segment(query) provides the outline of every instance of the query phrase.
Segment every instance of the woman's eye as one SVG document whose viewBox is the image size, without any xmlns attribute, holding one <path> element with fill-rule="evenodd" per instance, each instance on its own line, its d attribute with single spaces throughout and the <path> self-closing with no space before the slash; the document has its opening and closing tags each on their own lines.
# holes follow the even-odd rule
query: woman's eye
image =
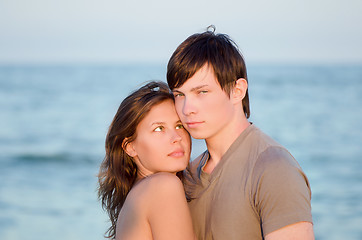
<svg viewBox="0 0 362 240">
<path fill-rule="evenodd" d="M 163 130 L 165 128 L 163 126 L 159 126 L 154 129 L 155 132 L 159 132 Z"/>
<path fill-rule="evenodd" d="M 176 126 L 176 129 L 183 129 L 185 127 L 181 124 L 180 124 Z"/>
<path fill-rule="evenodd" d="M 209 92 L 206 90 L 202 90 L 204 91 L 199 91 L 199 94 L 205 94 Z"/>
</svg>

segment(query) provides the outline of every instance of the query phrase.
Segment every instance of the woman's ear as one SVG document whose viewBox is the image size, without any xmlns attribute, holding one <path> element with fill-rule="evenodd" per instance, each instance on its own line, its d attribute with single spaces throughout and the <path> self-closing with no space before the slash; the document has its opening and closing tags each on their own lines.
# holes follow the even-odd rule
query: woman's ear
<svg viewBox="0 0 362 240">
<path fill-rule="evenodd" d="M 244 78 L 240 78 L 236 80 L 236 83 L 233 89 L 232 94 L 232 99 L 236 101 L 234 102 L 241 102 L 243 99 L 245 97 L 248 86 L 248 85 L 247 81 Z"/>
<path fill-rule="evenodd" d="M 133 157 L 137 156 L 137 153 L 135 149 L 134 150 L 133 142 L 128 142 L 128 138 L 127 138 L 123 140 L 123 142 L 122 146 L 124 150 L 129 156 L 135 158 Z"/>
</svg>

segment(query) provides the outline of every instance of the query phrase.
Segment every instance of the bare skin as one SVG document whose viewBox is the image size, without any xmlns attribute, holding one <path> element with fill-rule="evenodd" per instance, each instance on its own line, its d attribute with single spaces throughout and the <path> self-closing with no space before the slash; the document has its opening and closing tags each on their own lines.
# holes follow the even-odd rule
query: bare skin
<svg viewBox="0 0 362 240">
<path fill-rule="evenodd" d="M 136 184 L 132 187 L 119 214 L 116 227 L 116 240 L 145 240 L 149 239 L 162 240 L 170 239 L 179 240 L 195 239 L 192 226 L 192 219 L 188 208 L 183 186 L 176 173 L 186 168 L 190 157 L 190 138 L 188 133 L 183 127 L 177 114 L 172 100 L 166 100 L 152 108 L 142 121 L 138 125 L 136 131 L 137 135 L 136 139 L 126 145 L 125 150 L 128 155 L 132 157 L 137 166 L 138 176 Z"/>
<path fill-rule="evenodd" d="M 180 87 L 173 90 L 174 95 L 176 100 L 175 105 L 180 118 L 186 128 L 194 138 L 201 139 L 205 139 L 208 150 L 210 154 L 210 158 L 203 170 L 208 173 L 211 173 L 229 147 L 235 140 L 250 124 L 246 118 L 242 106 L 242 100 L 245 96 L 248 85 L 245 79 L 238 79 L 234 88 L 230 95 L 223 91 L 218 83 L 213 71 L 206 63 L 202 68 L 198 71 Z"/>
<path fill-rule="evenodd" d="M 168 239 L 182 240 L 189 239 L 195 239 L 191 223 L 191 218 L 186 201 L 182 184 L 180 180 L 175 175 L 168 173 L 156 173 L 140 181 L 132 188 L 118 217 L 116 239 L 129 240 L 140 240 L 155 239 L 159 240 Z"/>
<path fill-rule="evenodd" d="M 298 222 L 300 223 L 292 224 L 287 226 L 270 233 L 270 234 L 266 235 L 266 240 L 315 240 L 314 236 L 313 227 L 312 223 L 308 222 Z"/>
</svg>

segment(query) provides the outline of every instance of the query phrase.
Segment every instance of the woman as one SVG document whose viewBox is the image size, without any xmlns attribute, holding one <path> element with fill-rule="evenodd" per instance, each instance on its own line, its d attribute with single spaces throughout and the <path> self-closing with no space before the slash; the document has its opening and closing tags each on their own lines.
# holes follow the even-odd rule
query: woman
<svg viewBox="0 0 362 240">
<path fill-rule="evenodd" d="M 101 199 L 103 208 L 107 210 L 111 221 L 111 226 L 108 230 L 108 237 L 114 239 L 195 239 L 192 227 L 191 218 L 188 208 L 182 184 L 176 174 L 186 168 L 189 160 L 191 147 L 189 134 L 183 127 L 175 109 L 173 97 L 165 83 L 159 82 L 150 82 L 133 93 L 123 100 L 110 126 L 106 139 L 106 156 L 100 167 L 99 180 L 99 198 Z"/>
</svg>

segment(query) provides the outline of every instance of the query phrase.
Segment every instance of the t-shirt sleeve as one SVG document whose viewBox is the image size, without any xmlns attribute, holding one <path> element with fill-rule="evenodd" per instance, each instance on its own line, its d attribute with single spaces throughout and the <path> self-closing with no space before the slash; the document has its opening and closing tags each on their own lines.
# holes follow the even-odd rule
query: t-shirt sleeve
<svg viewBox="0 0 362 240">
<path fill-rule="evenodd" d="M 299 165 L 289 152 L 283 148 L 279 147 L 269 147 L 259 156 L 253 171 L 252 192 L 252 199 L 255 209 L 260 217 L 264 237 L 269 233 L 291 224 L 304 221 L 312 222 L 311 207 L 311 192 L 308 180 Z"/>
</svg>

